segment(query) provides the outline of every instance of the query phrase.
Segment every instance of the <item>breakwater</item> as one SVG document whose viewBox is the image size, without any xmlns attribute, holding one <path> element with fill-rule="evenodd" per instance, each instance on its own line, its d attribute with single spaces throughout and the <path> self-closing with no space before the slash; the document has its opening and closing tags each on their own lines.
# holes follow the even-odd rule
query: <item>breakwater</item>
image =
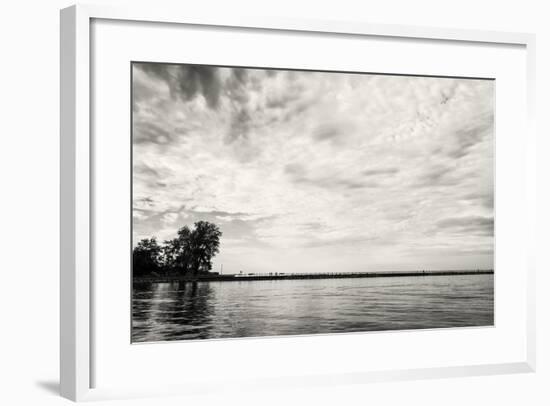
<svg viewBox="0 0 550 406">
<path fill-rule="evenodd" d="M 199 275 L 194 279 L 187 276 L 178 275 L 168 276 L 160 276 L 138 277 L 133 278 L 133 283 L 152 283 L 210 281 L 216 281 L 224 282 L 235 281 L 239 282 L 248 281 L 291 280 L 318 279 L 337 279 L 360 278 L 401 277 L 443 276 L 458 275 L 464 275 L 493 274 L 494 270 L 420 270 L 416 271 L 400 271 L 378 272 L 351 272 L 329 273 L 281 273 L 259 274 L 248 273 L 246 274 L 207 274 Z"/>
</svg>

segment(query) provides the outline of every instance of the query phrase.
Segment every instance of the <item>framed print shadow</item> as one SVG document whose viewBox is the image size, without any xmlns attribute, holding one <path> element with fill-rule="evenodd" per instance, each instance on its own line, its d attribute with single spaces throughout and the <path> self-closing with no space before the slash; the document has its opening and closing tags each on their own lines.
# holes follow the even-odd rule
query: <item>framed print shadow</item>
<svg viewBox="0 0 550 406">
<path fill-rule="evenodd" d="M 167 12 L 151 7 L 125 9 L 78 5 L 61 11 L 61 95 L 60 388 L 63 397 L 79 401 L 290 387 L 534 371 L 535 365 L 535 231 L 534 36 L 525 34 L 345 22 L 191 16 L 187 7 Z"/>
<path fill-rule="evenodd" d="M 494 79 L 462 78 L 214 66 L 142 62 L 132 62 L 132 123 L 133 251 L 132 342 L 356 332 L 493 325 L 494 185 Z"/>
</svg>

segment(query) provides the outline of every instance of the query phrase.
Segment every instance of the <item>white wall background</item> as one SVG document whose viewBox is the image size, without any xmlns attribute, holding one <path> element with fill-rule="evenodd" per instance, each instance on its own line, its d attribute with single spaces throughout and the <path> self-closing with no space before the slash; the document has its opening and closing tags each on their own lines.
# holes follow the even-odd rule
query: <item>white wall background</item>
<svg viewBox="0 0 550 406">
<path fill-rule="evenodd" d="M 57 395 L 58 375 L 58 301 L 59 139 L 58 135 L 59 99 L 59 27 L 58 10 L 72 3 L 62 0 L 30 0 L 15 2 L 3 1 L 0 7 L 0 292 L 0 403 L 8 405 L 53 405 L 69 403 Z M 276 0 L 259 2 L 251 0 L 211 1 L 179 0 L 188 2 L 194 13 L 214 11 L 221 14 L 244 15 L 266 15 L 286 17 L 356 20 L 375 22 L 532 32 L 537 34 L 537 78 L 539 178 L 538 307 L 538 371 L 534 374 L 466 378 L 319 388 L 288 389 L 272 393 L 259 392 L 163 399 L 119 400 L 117 405 L 167 405 L 184 403 L 198 405 L 238 404 L 243 405 L 317 404 L 324 405 L 385 404 L 460 405 L 468 404 L 535 405 L 550 404 L 550 355 L 546 343 L 550 341 L 550 295 L 546 292 L 550 287 L 548 249 L 548 239 L 544 232 L 549 224 L 549 195 L 547 190 L 550 161 L 546 156 L 550 152 L 547 99 L 549 80 L 545 73 L 550 72 L 550 29 L 545 2 L 526 0 L 513 2 L 469 0 L 452 1 L 422 0 L 334 1 Z M 128 2 L 95 0 L 95 4 L 124 4 Z M 159 7 L 170 2 L 155 0 Z"/>
</svg>

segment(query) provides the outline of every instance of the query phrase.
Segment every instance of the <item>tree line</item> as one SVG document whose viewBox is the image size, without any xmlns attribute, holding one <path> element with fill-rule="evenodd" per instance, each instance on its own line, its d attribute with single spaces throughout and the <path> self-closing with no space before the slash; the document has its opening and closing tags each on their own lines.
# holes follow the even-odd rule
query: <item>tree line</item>
<svg viewBox="0 0 550 406">
<path fill-rule="evenodd" d="M 155 237 L 140 240 L 133 250 L 133 277 L 164 275 L 180 275 L 195 279 L 197 275 L 211 271 L 212 267 L 212 258 L 219 252 L 220 240 L 222 233 L 216 224 L 205 221 L 197 221 L 192 229 L 187 226 L 181 227 L 177 232 L 176 238 L 166 241 L 162 244 L 158 243 Z"/>
</svg>

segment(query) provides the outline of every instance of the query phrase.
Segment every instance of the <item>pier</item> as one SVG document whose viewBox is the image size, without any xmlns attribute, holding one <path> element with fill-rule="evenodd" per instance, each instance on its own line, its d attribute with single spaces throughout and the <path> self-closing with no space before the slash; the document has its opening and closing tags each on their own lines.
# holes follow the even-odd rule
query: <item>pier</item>
<svg viewBox="0 0 550 406">
<path fill-rule="evenodd" d="M 495 270 L 419 270 L 417 271 L 399 271 L 377 272 L 350 272 L 328 273 L 275 273 L 263 274 L 251 273 L 229 274 L 205 274 L 199 275 L 194 279 L 190 279 L 188 275 L 136 277 L 132 279 L 134 283 L 155 283 L 178 282 L 204 282 L 208 281 L 221 282 L 231 282 L 286 280 L 321 279 L 367 278 L 397 277 L 447 276 L 460 275 L 470 275 L 493 274 Z"/>
</svg>

